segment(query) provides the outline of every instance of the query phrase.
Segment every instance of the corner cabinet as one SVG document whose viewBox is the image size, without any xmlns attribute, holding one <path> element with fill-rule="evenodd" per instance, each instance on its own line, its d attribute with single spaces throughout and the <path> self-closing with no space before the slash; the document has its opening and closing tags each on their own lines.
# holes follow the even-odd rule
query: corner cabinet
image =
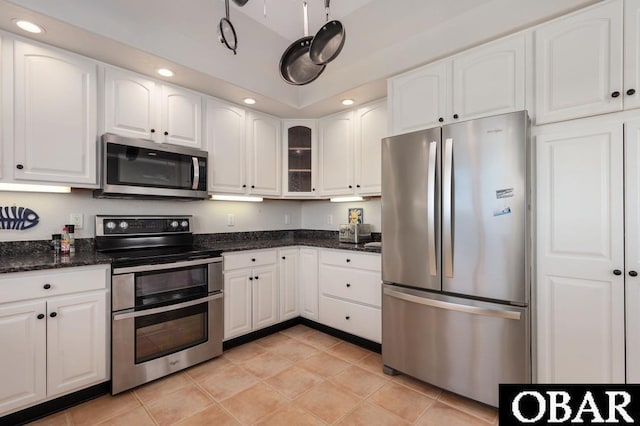
<svg viewBox="0 0 640 426">
<path fill-rule="evenodd" d="M 527 35 L 519 34 L 472 49 L 442 61 L 437 62 L 389 79 L 388 84 L 388 98 L 390 134 L 395 135 L 438 126 L 462 120 L 466 120 L 521 110 L 525 108 L 527 49 Z"/>
<path fill-rule="evenodd" d="M 0 383 L 0 416 L 108 380 L 109 350 L 110 333 L 107 317 L 109 311 L 108 284 L 110 277 L 110 267 L 106 265 L 6 274 L 0 275 L 0 332 L 0 338 L 4 346 L 0 374 L 3 379 Z"/>
<path fill-rule="evenodd" d="M 174 86 L 167 85 L 135 73 L 107 66 L 104 75 L 104 123 L 105 131 L 125 136 L 149 139 L 161 143 L 168 143 L 195 148 L 202 148 L 202 110 L 203 98 L 200 94 Z"/>
<path fill-rule="evenodd" d="M 299 316 L 299 294 L 298 287 L 300 268 L 299 256 L 300 250 L 296 248 L 278 250 L 279 282 L 280 321 L 284 321 L 290 319 L 295 318 Z"/>
<path fill-rule="evenodd" d="M 317 195 L 316 187 L 317 173 L 317 149 L 316 120 L 287 120 L 283 122 L 283 163 L 284 167 L 283 180 L 283 195 L 286 197 L 312 197 Z"/>
<path fill-rule="evenodd" d="M 15 40 L 13 44 L 13 125 L 13 138 L 14 180 L 66 184 L 78 187 L 97 187 L 97 176 L 96 146 L 97 142 L 97 62 L 52 48 L 29 44 Z"/>
<path fill-rule="evenodd" d="M 317 321 L 318 319 L 318 250 L 314 248 L 308 248 L 302 247 L 300 250 L 299 299 L 300 316 Z"/>
</svg>

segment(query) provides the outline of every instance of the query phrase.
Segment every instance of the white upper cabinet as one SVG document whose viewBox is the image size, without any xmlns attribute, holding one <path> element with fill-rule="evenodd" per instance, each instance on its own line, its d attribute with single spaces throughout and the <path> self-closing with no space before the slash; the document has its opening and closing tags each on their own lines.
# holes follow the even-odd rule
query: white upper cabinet
<svg viewBox="0 0 640 426">
<path fill-rule="evenodd" d="M 201 130 L 202 126 L 202 105 L 203 99 L 201 95 L 178 87 L 163 85 L 161 95 L 161 141 L 173 144 L 197 148 L 202 148 Z"/>
<path fill-rule="evenodd" d="M 624 105 L 625 109 L 636 108 L 640 108 L 640 0 L 626 0 L 624 4 Z"/>
<path fill-rule="evenodd" d="M 159 117 L 159 107 L 156 82 L 143 76 L 113 68 L 105 68 L 104 118 L 106 132 L 118 134 L 124 136 L 136 138 L 152 139 L 158 129 Z"/>
<path fill-rule="evenodd" d="M 621 110 L 623 106 L 623 33 L 622 0 L 618 0 L 596 5 L 583 11 L 561 18 L 541 27 L 535 31 L 536 93 L 536 120 L 537 124 L 588 116 Z"/>
<path fill-rule="evenodd" d="M 388 135 L 387 118 L 387 102 L 384 100 L 355 110 L 355 192 L 362 195 L 381 195 L 381 139 Z"/>
<path fill-rule="evenodd" d="M 525 108 L 526 60 L 526 34 L 519 35 L 499 40 L 467 51 L 446 60 L 433 63 L 388 80 L 388 99 L 390 123 L 390 134 L 395 135 L 433 127 L 461 120 L 465 120 L 521 110 Z"/>
<path fill-rule="evenodd" d="M 319 187 L 320 195 L 327 196 L 352 194 L 354 190 L 353 181 L 354 163 L 353 158 L 354 152 L 353 119 L 353 111 L 327 117 L 319 121 Z"/>
<path fill-rule="evenodd" d="M 202 148 L 202 110 L 203 98 L 200 94 L 174 86 L 166 85 L 135 73 L 115 68 L 107 67 L 105 71 L 104 88 L 104 123 L 105 131 L 129 137 L 150 139 L 160 143 L 168 143 L 195 148 Z"/>
<path fill-rule="evenodd" d="M 317 176 L 317 151 L 316 120 L 287 120 L 283 122 L 283 183 L 283 195 L 286 197 L 312 197 L 317 195 L 316 186 Z"/>
<path fill-rule="evenodd" d="M 51 48 L 47 48 L 14 41 L 14 89 L 13 93 L 14 133 L 13 147 L 14 155 L 14 178 L 18 181 L 30 181 L 63 183 L 83 187 L 95 187 L 97 183 L 96 153 L 97 133 L 97 64 L 85 58 Z"/>
<path fill-rule="evenodd" d="M 449 119 L 467 120 L 482 117 L 521 110 L 525 109 L 525 53 L 526 49 L 524 36 L 509 38 L 474 49 L 456 56 L 453 61 L 452 108 Z"/>
<path fill-rule="evenodd" d="M 210 192 L 221 193 L 235 193 L 242 194 L 246 192 L 245 129 L 245 109 L 208 98 L 206 104 L 206 124 L 205 131 L 206 145 L 209 155 L 209 169 L 208 184 Z"/>
<path fill-rule="evenodd" d="M 279 119 L 252 111 L 247 114 L 247 169 L 249 173 L 249 193 L 257 195 L 276 196 L 281 195 L 281 152 L 280 148 L 281 142 L 280 130 L 281 124 Z"/>
<path fill-rule="evenodd" d="M 444 122 L 447 114 L 447 101 L 450 71 L 450 62 L 442 61 L 409 72 L 388 80 L 388 96 L 390 127 L 391 133 L 395 135 L 438 126 Z"/>
<path fill-rule="evenodd" d="M 536 293 L 538 383 L 623 383 L 625 379 L 624 283 L 623 168 L 623 128 L 621 122 L 603 123 L 595 119 L 564 123 L 539 130 L 536 138 L 537 154 L 537 278 Z"/>
</svg>

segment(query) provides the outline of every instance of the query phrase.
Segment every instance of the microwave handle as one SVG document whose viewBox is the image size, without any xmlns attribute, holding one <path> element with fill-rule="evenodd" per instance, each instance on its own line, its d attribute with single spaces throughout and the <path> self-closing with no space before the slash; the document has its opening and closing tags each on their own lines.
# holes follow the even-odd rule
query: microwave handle
<svg viewBox="0 0 640 426">
<path fill-rule="evenodd" d="M 193 190 L 197 190 L 199 185 L 200 177 L 200 173 L 198 159 L 197 157 L 192 157 L 193 167 L 193 179 L 192 188 Z"/>
</svg>

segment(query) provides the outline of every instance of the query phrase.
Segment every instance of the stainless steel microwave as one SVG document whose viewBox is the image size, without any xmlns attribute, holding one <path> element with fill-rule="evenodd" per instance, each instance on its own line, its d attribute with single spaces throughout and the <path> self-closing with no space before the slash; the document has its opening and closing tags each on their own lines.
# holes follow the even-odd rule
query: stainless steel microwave
<svg viewBox="0 0 640 426">
<path fill-rule="evenodd" d="M 101 144 L 102 163 L 101 176 L 101 189 L 94 192 L 94 196 L 102 198 L 178 198 L 195 200 L 207 198 L 207 176 L 208 152 L 196 149 L 168 144 L 159 144 L 149 140 L 129 138 L 109 133 L 102 135 Z"/>
</svg>

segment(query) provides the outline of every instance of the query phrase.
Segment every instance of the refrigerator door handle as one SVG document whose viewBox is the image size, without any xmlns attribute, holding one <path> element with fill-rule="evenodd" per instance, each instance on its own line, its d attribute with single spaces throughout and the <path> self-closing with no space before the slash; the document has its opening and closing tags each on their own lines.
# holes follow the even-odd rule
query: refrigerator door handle
<svg viewBox="0 0 640 426">
<path fill-rule="evenodd" d="M 428 250 L 429 272 L 431 276 L 437 276 L 436 249 L 436 238 L 435 233 L 436 229 L 435 225 L 436 219 L 435 215 L 436 203 L 436 170 L 437 148 L 437 142 L 433 141 L 429 144 L 428 170 L 427 205 L 427 216 L 428 238 Z"/>
<path fill-rule="evenodd" d="M 490 309 L 442 301 L 421 297 L 401 292 L 387 288 L 383 288 L 383 294 L 391 297 L 410 302 L 442 309 L 461 312 L 483 316 L 488 316 L 519 321 L 521 318 L 521 312 L 514 311 Z"/>
<path fill-rule="evenodd" d="M 442 197 L 443 203 L 443 242 L 444 270 L 445 276 L 453 278 L 453 231 L 452 214 L 453 192 L 453 146 L 453 138 L 446 138 L 444 146 L 443 182 L 443 193 Z"/>
</svg>

